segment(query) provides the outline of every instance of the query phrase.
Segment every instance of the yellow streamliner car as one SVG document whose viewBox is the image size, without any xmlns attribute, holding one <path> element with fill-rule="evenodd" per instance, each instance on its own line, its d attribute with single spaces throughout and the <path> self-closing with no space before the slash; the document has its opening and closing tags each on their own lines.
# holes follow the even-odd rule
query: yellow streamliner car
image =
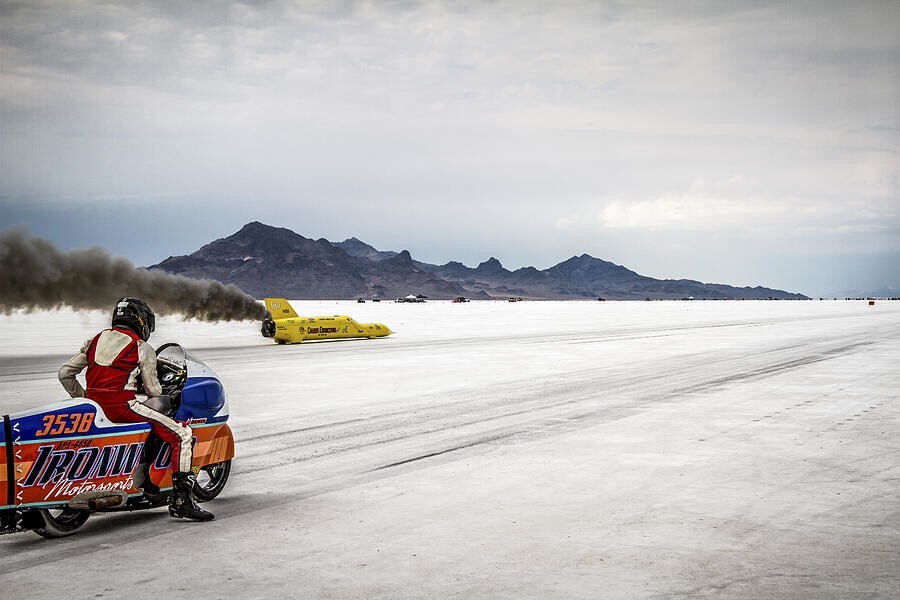
<svg viewBox="0 0 900 600">
<path fill-rule="evenodd" d="M 265 305 L 270 315 L 262 323 L 261 332 L 264 337 L 273 338 L 276 343 L 289 344 L 312 340 L 351 338 L 371 338 L 389 336 L 392 332 L 386 325 L 379 323 L 360 323 L 345 315 L 305 317 L 300 317 L 284 298 L 265 298 Z"/>
</svg>

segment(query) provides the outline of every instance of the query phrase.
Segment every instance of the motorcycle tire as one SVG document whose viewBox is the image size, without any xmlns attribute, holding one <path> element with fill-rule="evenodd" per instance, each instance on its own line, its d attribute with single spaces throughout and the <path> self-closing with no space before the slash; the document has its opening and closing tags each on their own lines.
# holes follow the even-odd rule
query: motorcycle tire
<svg viewBox="0 0 900 600">
<path fill-rule="evenodd" d="M 72 534 L 82 526 L 87 520 L 92 513 L 87 510 L 65 508 L 63 509 L 39 509 L 38 511 L 43 519 L 44 523 L 44 527 L 34 529 L 35 533 L 46 538 L 55 538 L 64 537 Z"/>
<path fill-rule="evenodd" d="M 231 466 L 231 459 L 225 461 L 203 466 L 197 476 L 197 481 L 192 490 L 192 496 L 198 502 L 205 502 L 216 498 L 224 488 L 230 474 Z"/>
</svg>

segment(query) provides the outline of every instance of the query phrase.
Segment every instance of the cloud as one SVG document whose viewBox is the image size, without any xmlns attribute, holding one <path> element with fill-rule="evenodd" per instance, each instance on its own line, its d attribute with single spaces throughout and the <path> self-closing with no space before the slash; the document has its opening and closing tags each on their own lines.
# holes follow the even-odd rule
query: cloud
<svg viewBox="0 0 900 600">
<path fill-rule="evenodd" d="M 630 228 L 656 231 L 677 229 L 699 231 L 715 231 L 719 232 L 746 228 L 751 221 L 760 222 L 776 220 L 787 212 L 781 205 L 749 200 L 737 200 L 691 195 L 684 195 L 675 197 L 662 197 L 651 201 L 627 202 L 616 200 L 606 203 L 601 210 L 598 219 L 601 225 L 608 228 Z"/>
<path fill-rule="evenodd" d="M 849 199 L 839 204 L 793 197 L 733 196 L 712 193 L 703 185 L 696 185 L 684 194 L 665 196 L 645 201 L 628 201 L 617 199 L 602 202 L 596 216 L 596 222 L 602 229 L 623 229 L 653 232 L 686 231 L 698 234 L 737 235 L 748 238 L 782 240 L 792 236 L 802 236 L 816 243 L 854 235 L 863 235 L 888 248 L 900 250 L 900 207 L 895 203 L 877 203 Z M 561 219 L 562 223 L 570 223 L 578 219 L 570 217 Z"/>
</svg>

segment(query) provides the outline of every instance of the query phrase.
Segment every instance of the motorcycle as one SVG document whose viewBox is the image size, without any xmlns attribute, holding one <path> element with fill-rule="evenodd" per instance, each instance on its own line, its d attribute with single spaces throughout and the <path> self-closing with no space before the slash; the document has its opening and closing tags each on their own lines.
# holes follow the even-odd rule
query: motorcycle
<svg viewBox="0 0 900 600">
<path fill-rule="evenodd" d="M 98 404 L 88 399 L 78 398 L 3 417 L 3 428 L 0 434 L 0 534 L 30 530 L 46 538 L 66 537 L 78 530 L 92 514 L 150 509 L 167 505 L 172 488 L 172 462 L 169 446 L 151 434 L 148 423 L 114 423 L 107 418 Z M 198 480 L 191 493 L 196 501 L 205 502 L 216 498 L 227 484 L 234 455 L 234 438 L 228 423 L 229 411 L 224 388 L 212 369 L 178 344 L 170 343 L 157 349 L 157 374 L 163 389 L 163 396 L 146 400 L 148 405 L 191 427 L 194 439 L 193 470 Z"/>
</svg>

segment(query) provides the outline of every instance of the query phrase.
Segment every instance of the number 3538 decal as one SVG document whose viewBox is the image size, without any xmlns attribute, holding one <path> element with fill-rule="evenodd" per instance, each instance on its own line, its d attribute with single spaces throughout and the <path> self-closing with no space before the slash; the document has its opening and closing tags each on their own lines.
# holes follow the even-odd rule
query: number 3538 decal
<svg viewBox="0 0 900 600">
<path fill-rule="evenodd" d="M 94 419 L 94 414 L 89 412 L 87 413 L 65 413 L 45 415 L 42 420 L 42 428 L 34 433 L 35 437 L 54 436 L 62 434 L 85 433 L 89 431 Z"/>
</svg>

